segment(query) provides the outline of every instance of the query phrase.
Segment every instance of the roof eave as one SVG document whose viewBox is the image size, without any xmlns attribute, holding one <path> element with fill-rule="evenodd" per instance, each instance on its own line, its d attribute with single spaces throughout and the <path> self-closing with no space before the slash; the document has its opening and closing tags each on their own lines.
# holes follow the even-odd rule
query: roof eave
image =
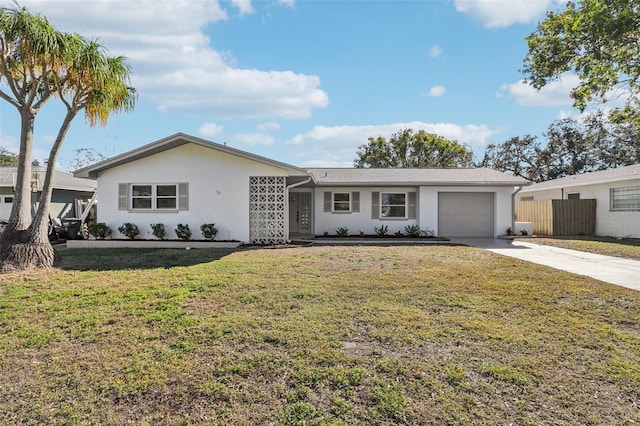
<svg viewBox="0 0 640 426">
<path fill-rule="evenodd" d="M 387 187 L 425 186 L 450 186 L 452 187 L 465 186 L 484 187 L 482 186 L 504 187 L 527 186 L 531 185 L 533 183 L 528 181 L 522 182 L 490 182 L 486 181 L 480 182 L 437 182 L 433 181 L 425 182 L 410 181 L 404 182 L 390 182 L 386 181 L 374 182 L 328 182 L 316 181 L 317 186 L 347 187 L 349 186 L 372 187 L 378 187 L 382 186 Z"/>
<path fill-rule="evenodd" d="M 631 180 L 636 180 L 640 179 L 640 175 L 633 175 L 631 176 L 623 176 L 611 178 L 594 180 L 593 181 L 571 182 L 561 183 L 552 185 L 544 186 L 540 188 L 528 188 L 522 192 L 542 191 L 559 189 L 586 186 L 620 182 Z M 545 182 L 540 183 L 544 184 Z"/>
</svg>

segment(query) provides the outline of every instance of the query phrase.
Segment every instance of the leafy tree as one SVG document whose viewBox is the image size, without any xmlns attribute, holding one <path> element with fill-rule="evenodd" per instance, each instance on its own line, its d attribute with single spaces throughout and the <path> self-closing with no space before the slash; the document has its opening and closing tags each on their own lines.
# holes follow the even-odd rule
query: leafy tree
<svg viewBox="0 0 640 426">
<path fill-rule="evenodd" d="M 19 158 L 18 154 L 14 153 L 3 147 L 0 147 L 0 166 L 18 166 Z M 30 162 L 32 166 L 39 166 L 40 164 L 39 160 L 34 159 Z"/>
<path fill-rule="evenodd" d="M 534 136 L 514 137 L 501 144 L 492 144 L 487 146 L 483 160 L 478 165 L 491 168 L 538 182 L 576 174 L 640 163 L 640 130 L 635 125 L 628 123 L 618 124 L 608 121 L 601 111 L 578 119 L 574 118 L 559 120 L 551 124 L 545 133 L 546 145 L 541 145 Z"/>
<path fill-rule="evenodd" d="M 596 153 L 597 140 L 588 130 L 583 124 L 574 119 L 569 118 L 556 121 L 550 125 L 546 134 L 547 138 L 547 148 L 549 152 L 549 162 L 548 173 L 544 180 L 546 180 L 598 170 L 599 168 L 599 160 Z"/>
<path fill-rule="evenodd" d="M 73 119 L 82 111 L 90 125 L 105 125 L 110 114 L 115 112 L 133 109 L 135 102 L 135 90 L 128 85 L 130 70 L 125 58 L 109 56 L 100 44 L 88 40 L 77 34 L 65 33 L 57 30 L 42 16 L 17 7 L 0 9 L 0 97 L 15 107 L 20 117 L 21 129 L 18 167 L 14 202 L 8 224 L 0 239 L 0 271 L 54 266 L 57 255 L 46 237 L 53 184 L 53 171 L 60 148 Z M 66 112 L 50 151 L 38 209 L 32 219 L 30 201 L 30 186 L 33 133 L 36 116 L 46 102 L 54 96 L 65 106 Z"/>
<path fill-rule="evenodd" d="M 584 124 L 585 127 L 594 140 L 595 147 L 594 154 L 598 160 L 598 170 L 606 169 L 635 164 L 640 164 L 640 128 L 634 124 L 628 123 L 621 123 L 617 124 L 609 121 L 603 116 L 603 112 L 599 111 L 586 117 Z"/>
<path fill-rule="evenodd" d="M 374 138 L 370 136 L 368 144 L 360 146 L 357 152 L 358 157 L 354 162 L 355 167 L 362 168 L 366 167 L 377 168 L 433 168 L 456 167 L 467 167 L 472 165 L 472 152 L 464 145 L 421 130 L 415 133 L 410 129 L 405 129 L 392 135 L 388 141 L 382 137 Z"/>
<path fill-rule="evenodd" d="M 637 2 L 629 0 L 578 0 L 578 3 L 568 2 L 565 10 L 559 13 L 549 12 L 544 20 L 539 23 L 535 32 L 526 37 L 529 50 L 524 60 L 523 72 L 534 88 L 540 89 L 550 82 L 556 80 L 565 72 L 574 71 L 580 79 L 580 83 L 572 92 L 575 107 L 582 111 L 593 101 L 606 102 L 611 93 L 617 93 L 622 96 L 626 96 L 626 106 L 612 110 L 611 117 L 615 122 L 631 122 L 640 126 L 640 99 L 637 95 L 640 90 L 640 25 L 640 9 Z"/>
<path fill-rule="evenodd" d="M 523 137 L 513 137 L 501 144 L 491 144 L 487 146 L 482 160 L 478 165 L 482 167 L 486 167 L 497 170 L 527 179 L 535 182 L 539 182 L 547 179 L 548 173 L 549 151 L 542 147 L 535 136 L 527 135 Z"/>
<path fill-rule="evenodd" d="M 18 162 L 18 155 L 14 153 L 3 147 L 0 147 L 0 166 L 17 166 Z"/>
</svg>

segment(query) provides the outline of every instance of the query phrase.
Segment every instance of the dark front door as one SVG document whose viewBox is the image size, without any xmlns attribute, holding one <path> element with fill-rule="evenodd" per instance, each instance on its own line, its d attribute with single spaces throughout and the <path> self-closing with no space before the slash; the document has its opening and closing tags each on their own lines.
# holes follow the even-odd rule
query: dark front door
<svg viewBox="0 0 640 426">
<path fill-rule="evenodd" d="M 311 234 L 311 192 L 290 192 L 289 197 L 289 232 L 293 234 Z"/>
</svg>

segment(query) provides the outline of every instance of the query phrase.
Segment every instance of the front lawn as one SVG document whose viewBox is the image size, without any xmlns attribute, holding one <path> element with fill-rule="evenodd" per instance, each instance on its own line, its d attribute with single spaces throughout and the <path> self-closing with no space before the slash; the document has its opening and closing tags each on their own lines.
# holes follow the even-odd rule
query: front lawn
<svg viewBox="0 0 640 426">
<path fill-rule="evenodd" d="M 0 424 L 138 424 L 161 425 L 206 424 L 234 425 L 283 424 L 315 425 L 392 424 L 519 424 L 634 424 L 640 421 L 640 293 L 469 247 L 413 247 L 313 247 L 273 250 L 62 250 L 63 269 L 0 275 Z"/>
</svg>

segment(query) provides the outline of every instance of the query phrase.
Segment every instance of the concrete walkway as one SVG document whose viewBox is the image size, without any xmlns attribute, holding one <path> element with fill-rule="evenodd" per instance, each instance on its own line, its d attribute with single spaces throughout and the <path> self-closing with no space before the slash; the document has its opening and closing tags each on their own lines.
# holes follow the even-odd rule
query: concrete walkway
<svg viewBox="0 0 640 426">
<path fill-rule="evenodd" d="M 640 291 L 640 261 L 602 255 L 579 251 L 537 244 L 520 240 L 513 241 L 509 240 L 485 238 L 457 238 L 451 240 L 452 242 L 489 250 L 496 253 L 547 266 L 580 275 L 588 276 L 602 281 Z"/>
</svg>

